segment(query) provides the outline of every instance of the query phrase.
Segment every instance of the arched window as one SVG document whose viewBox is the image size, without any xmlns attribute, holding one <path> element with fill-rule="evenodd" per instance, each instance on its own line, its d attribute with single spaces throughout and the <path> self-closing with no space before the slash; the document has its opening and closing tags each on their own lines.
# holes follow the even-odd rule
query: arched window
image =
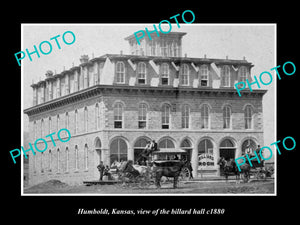
<svg viewBox="0 0 300 225">
<path fill-rule="evenodd" d="M 117 62 L 116 65 L 116 83 L 124 84 L 125 82 L 125 66 L 123 62 Z"/>
<path fill-rule="evenodd" d="M 221 86 L 226 87 L 230 87 L 230 67 L 226 65 L 222 67 L 221 72 Z"/>
<path fill-rule="evenodd" d="M 206 65 L 202 65 L 200 68 L 200 86 L 208 86 L 208 77 L 209 73 L 208 66 Z"/>
<path fill-rule="evenodd" d="M 57 173 L 60 173 L 60 151 L 61 150 L 57 149 Z"/>
<path fill-rule="evenodd" d="M 163 138 L 165 139 L 160 140 L 158 144 L 158 148 L 159 150 L 155 156 L 154 155 L 155 160 L 168 160 L 173 158 L 174 156 L 174 152 L 176 152 L 175 146 L 172 140 L 168 138 Z"/>
<path fill-rule="evenodd" d="M 77 109 L 75 110 L 74 121 L 75 119 L 74 124 L 74 134 L 77 134 L 78 130 L 78 110 Z"/>
<path fill-rule="evenodd" d="M 140 104 L 139 103 L 138 114 L 138 125 L 139 129 L 143 129 L 146 128 L 147 124 L 147 105 L 144 103 Z"/>
<path fill-rule="evenodd" d="M 246 82 L 247 76 L 247 68 L 245 66 L 241 66 L 239 69 L 238 74 L 238 78 L 239 82 Z"/>
<path fill-rule="evenodd" d="M 56 126 L 57 130 L 60 130 L 60 117 L 58 113 L 57 118 L 57 128 Z"/>
<path fill-rule="evenodd" d="M 68 147 L 66 147 L 65 154 L 65 172 L 69 172 L 69 151 Z"/>
<path fill-rule="evenodd" d="M 181 85 L 189 85 L 189 68 L 187 64 L 183 64 L 181 67 L 180 72 L 180 81 Z"/>
<path fill-rule="evenodd" d="M 88 148 L 87 144 L 85 144 L 84 149 L 84 167 L 87 172 L 88 169 Z"/>
<path fill-rule="evenodd" d="M 235 144 L 231 139 L 227 138 L 228 139 L 224 139 L 220 144 L 220 149 L 219 147 L 220 154 L 220 158 L 222 157 L 226 160 L 234 159 L 236 157 L 235 152 L 236 152 L 236 148 Z"/>
<path fill-rule="evenodd" d="M 205 104 L 203 105 L 202 105 L 200 109 L 201 117 L 201 129 L 208 129 L 209 127 L 209 112 L 210 114 L 209 106 Z"/>
<path fill-rule="evenodd" d="M 48 167 L 49 172 L 52 172 L 52 152 L 50 148 L 48 156 L 49 157 L 48 164 L 49 162 Z"/>
<path fill-rule="evenodd" d="M 112 164 L 115 160 L 119 162 L 122 161 L 127 161 L 127 146 L 126 142 L 122 139 L 120 138 L 116 138 L 115 141 L 114 139 L 110 145 L 110 161 Z"/>
<path fill-rule="evenodd" d="M 160 150 L 163 149 L 174 149 L 175 147 L 175 146 L 172 140 L 168 139 L 169 138 L 165 138 L 163 139 L 158 143 L 158 147 Z"/>
<path fill-rule="evenodd" d="M 249 105 L 248 104 L 245 108 L 244 114 L 245 124 L 245 129 L 252 129 L 252 107 Z"/>
<path fill-rule="evenodd" d="M 231 126 L 231 108 L 229 106 L 225 106 L 223 109 L 223 128 L 226 129 L 230 128 Z"/>
<path fill-rule="evenodd" d="M 79 169 L 79 156 L 78 147 L 76 144 L 75 149 L 75 158 L 74 156 L 75 160 L 75 171 L 78 171 Z"/>
<path fill-rule="evenodd" d="M 52 121 L 51 117 L 49 117 L 48 130 L 49 135 L 50 134 L 52 130 Z"/>
<path fill-rule="evenodd" d="M 162 129 L 169 129 L 170 127 L 170 106 L 168 104 L 164 104 L 162 107 Z"/>
<path fill-rule="evenodd" d="M 182 108 L 182 128 L 189 128 L 190 114 L 190 107 L 188 105 L 184 105 Z"/>
<path fill-rule="evenodd" d="M 40 160 L 41 164 L 41 173 L 44 173 L 44 152 L 41 152 L 40 158 L 41 156 L 41 162 Z"/>
<path fill-rule="evenodd" d="M 114 107 L 114 128 L 122 128 L 123 126 L 122 127 L 123 119 L 123 105 L 120 103 L 116 103 Z"/>
<path fill-rule="evenodd" d="M 150 55 L 152 56 L 156 56 L 156 43 L 152 41 L 151 40 L 149 44 L 150 46 Z"/>
<path fill-rule="evenodd" d="M 88 110 L 86 106 L 84 109 L 84 126 L 85 132 L 88 132 Z"/>
<path fill-rule="evenodd" d="M 242 144 L 242 154 L 250 154 L 255 153 L 253 152 L 257 149 L 257 145 L 253 140 L 249 138 L 250 139 L 245 140 Z"/>
<path fill-rule="evenodd" d="M 221 142 L 220 147 L 221 148 L 231 148 L 235 147 L 234 143 L 229 139 L 225 139 Z"/>
<path fill-rule="evenodd" d="M 168 56 L 168 49 L 167 42 L 166 41 L 162 41 L 161 44 L 161 56 Z"/>
<path fill-rule="evenodd" d="M 205 139 L 201 141 L 200 142 L 198 146 L 198 155 L 205 154 L 205 153 L 208 154 L 213 154 L 213 145 L 211 141 L 212 140 L 206 139 Z"/>
<path fill-rule="evenodd" d="M 95 108 L 95 130 L 99 130 L 100 126 L 100 116 L 99 105 L 100 104 L 96 103 Z"/>
<path fill-rule="evenodd" d="M 169 65 L 167 63 L 163 63 L 161 66 L 161 85 L 169 85 Z"/>
<path fill-rule="evenodd" d="M 45 136 L 44 135 L 44 119 L 41 119 L 41 137 Z"/>
<path fill-rule="evenodd" d="M 101 142 L 99 138 L 97 137 L 95 141 L 95 150 L 98 156 L 97 159 L 98 157 L 98 162 L 99 164 L 102 158 L 101 155 Z"/>
<path fill-rule="evenodd" d="M 69 116 L 68 112 L 66 112 L 65 117 L 65 128 L 68 129 L 69 129 Z"/>
<path fill-rule="evenodd" d="M 139 62 L 137 68 L 137 72 L 138 84 L 146 84 L 146 64 L 143 62 Z"/>
<path fill-rule="evenodd" d="M 33 127 L 34 139 L 37 139 L 37 124 L 35 120 L 33 123 Z"/>
</svg>

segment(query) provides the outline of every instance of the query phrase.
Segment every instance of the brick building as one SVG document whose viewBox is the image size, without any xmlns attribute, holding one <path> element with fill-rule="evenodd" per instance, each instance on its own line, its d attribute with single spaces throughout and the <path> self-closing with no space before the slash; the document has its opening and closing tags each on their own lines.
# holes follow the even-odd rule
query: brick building
<svg viewBox="0 0 300 225">
<path fill-rule="evenodd" d="M 194 177 L 211 176 L 219 176 L 220 172 L 217 162 L 221 155 L 227 159 L 239 157 L 244 151 L 256 149 L 258 144 L 263 146 L 263 131 L 262 98 L 266 91 L 261 89 L 252 91 L 244 90 L 240 98 L 234 88 L 235 83 L 249 79 L 253 65 L 246 60 L 199 58 L 182 57 L 181 40 L 186 33 L 178 32 L 171 32 L 167 34 L 161 34 L 152 40 L 145 38 L 141 40 L 141 45 L 137 45 L 134 35 L 125 38 L 130 44 L 130 55 L 122 54 L 107 54 L 90 60 L 85 54 L 80 59 L 81 64 L 59 74 L 47 71 L 45 79 L 32 85 L 33 91 L 33 106 L 23 111 L 28 115 L 32 143 L 37 139 L 63 128 L 68 128 L 73 136 L 67 143 L 58 142 L 54 148 L 49 138 L 48 149 L 29 158 L 29 181 L 31 185 L 51 179 L 58 179 L 67 183 L 80 183 L 84 180 L 94 180 L 99 178 L 97 167 L 100 161 L 109 166 L 114 160 L 135 160 L 148 141 L 153 139 L 158 143 L 159 151 L 155 157 L 159 159 L 168 159 L 175 155 L 188 157 L 192 163 Z"/>
</svg>

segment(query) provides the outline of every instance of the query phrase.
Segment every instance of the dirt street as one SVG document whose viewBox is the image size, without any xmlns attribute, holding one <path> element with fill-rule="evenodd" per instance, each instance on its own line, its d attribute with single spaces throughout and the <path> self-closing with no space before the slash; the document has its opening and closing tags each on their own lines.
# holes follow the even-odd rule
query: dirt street
<svg viewBox="0 0 300 225">
<path fill-rule="evenodd" d="M 248 183 L 241 183 L 218 181 L 207 181 L 181 182 L 177 189 L 173 189 L 172 183 L 168 182 L 167 183 L 163 183 L 161 188 L 157 189 L 154 184 L 149 185 L 141 188 L 138 184 L 129 184 L 125 186 L 121 184 L 99 185 L 95 185 L 87 186 L 83 184 L 81 185 L 68 185 L 57 180 L 52 180 L 24 189 L 24 194 L 30 193 L 61 194 L 131 194 L 178 194 L 274 194 L 274 180 L 260 181 L 252 181 Z"/>
</svg>

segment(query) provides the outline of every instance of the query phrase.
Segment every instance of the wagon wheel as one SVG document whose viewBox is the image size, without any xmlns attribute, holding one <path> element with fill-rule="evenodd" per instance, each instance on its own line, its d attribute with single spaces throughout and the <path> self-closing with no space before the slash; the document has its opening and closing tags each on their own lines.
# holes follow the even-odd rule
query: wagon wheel
<svg viewBox="0 0 300 225">
<path fill-rule="evenodd" d="M 191 175 L 189 169 L 186 167 L 182 168 L 182 169 L 179 176 L 179 181 L 186 181 L 190 179 Z"/>
<path fill-rule="evenodd" d="M 260 171 L 262 170 L 258 171 L 255 175 L 255 178 L 258 179 L 266 179 L 266 173 L 263 172 L 265 171 Z"/>
</svg>

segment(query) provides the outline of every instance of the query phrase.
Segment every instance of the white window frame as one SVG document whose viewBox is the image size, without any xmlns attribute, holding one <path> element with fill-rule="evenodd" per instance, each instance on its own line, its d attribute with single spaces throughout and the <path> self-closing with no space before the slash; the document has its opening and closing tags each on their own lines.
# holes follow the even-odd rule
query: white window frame
<svg viewBox="0 0 300 225">
<path fill-rule="evenodd" d="M 125 84 L 125 66 L 124 62 L 120 61 L 119 60 L 116 64 L 116 83 L 119 84 Z M 120 67 L 118 66 L 119 64 L 120 66 Z"/>
</svg>

